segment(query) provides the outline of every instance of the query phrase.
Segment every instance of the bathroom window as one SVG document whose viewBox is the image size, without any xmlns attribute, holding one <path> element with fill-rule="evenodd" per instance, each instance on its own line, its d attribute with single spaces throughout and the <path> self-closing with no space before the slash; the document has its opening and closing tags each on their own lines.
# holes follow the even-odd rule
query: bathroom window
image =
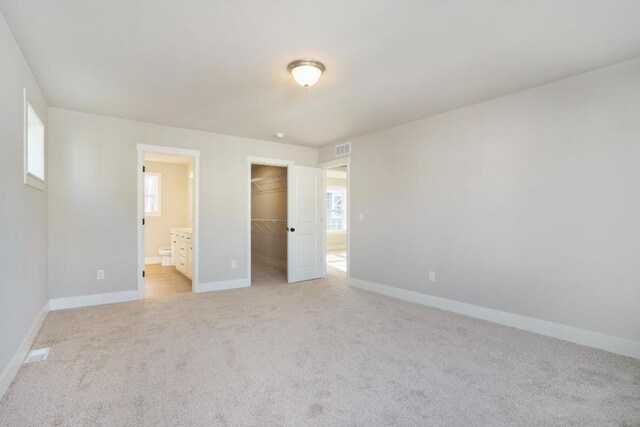
<svg viewBox="0 0 640 427">
<path fill-rule="evenodd" d="M 28 185 L 45 191 L 45 129 L 44 125 L 31 105 L 27 100 L 25 90 L 24 103 L 25 112 L 24 149 L 24 183 Z"/>
<path fill-rule="evenodd" d="M 149 172 L 145 174 L 144 179 L 145 199 L 144 197 L 145 209 L 145 216 L 161 216 L 161 174 Z"/>
</svg>

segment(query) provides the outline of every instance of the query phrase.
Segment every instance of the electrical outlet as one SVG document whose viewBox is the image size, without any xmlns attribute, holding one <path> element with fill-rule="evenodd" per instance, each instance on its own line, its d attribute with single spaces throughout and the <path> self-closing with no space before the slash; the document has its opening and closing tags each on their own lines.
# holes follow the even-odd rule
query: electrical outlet
<svg viewBox="0 0 640 427">
<path fill-rule="evenodd" d="M 429 281 L 431 282 L 435 282 L 436 280 L 436 276 L 434 271 L 429 271 Z"/>
<path fill-rule="evenodd" d="M 231 267 L 232 269 L 236 269 L 237 267 L 237 261 L 235 260 L 231 260 Z"/>
<path fill-rule="evenodd" d="M 97 271 L 97 280 L 103 280 L 105 277 L 105 271 L 101 269 L 100 269 L 98 270 Z"/>
</svg>

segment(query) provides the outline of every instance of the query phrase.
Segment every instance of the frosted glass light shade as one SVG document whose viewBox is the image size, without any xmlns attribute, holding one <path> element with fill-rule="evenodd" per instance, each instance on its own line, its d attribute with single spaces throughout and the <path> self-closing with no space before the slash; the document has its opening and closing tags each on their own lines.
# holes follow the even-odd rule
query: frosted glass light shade
<svg viewBox="0 0 640 427">
<path fill-rule="evenodd" d="M 316 84 L 325 69 L 324 65 L 318 61 L 310 60 L 297 60 L 289 64 L 288 69 L 297 83 L 306 88 L 310 87 Z"/>
</svg>

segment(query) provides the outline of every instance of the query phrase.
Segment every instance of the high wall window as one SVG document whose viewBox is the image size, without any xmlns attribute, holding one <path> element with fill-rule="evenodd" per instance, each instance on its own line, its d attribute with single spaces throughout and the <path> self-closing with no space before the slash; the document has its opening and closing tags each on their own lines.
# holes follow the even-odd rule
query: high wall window
<svg viewBox="0 0 640 427">
<path fill-rule="evenodd" d="M 161 173 L 156 173 L 146 172 L 144 178 L 144 192 L 145 216 L 161 216 Z"/>
<path fill-rule="evenodd" d="M 346 188 L 342 187 L 327 187 L 326 199 L 327 207 L 327 217 L 326 224 L 328 232 L 345 232 L 347 227 L 346 208 L 347 199 L 346 196 Z"/>
<path fill-rule="evenodd" d="M 25 176 L 25 184 L 44 190 L 45 186 L 45 129 L 44 125 L 33 108 L 27 101 L 25 95 L 25 134 L 24 138 L 25 150 L 25 168 L 24 172 Z"/>
</svg>

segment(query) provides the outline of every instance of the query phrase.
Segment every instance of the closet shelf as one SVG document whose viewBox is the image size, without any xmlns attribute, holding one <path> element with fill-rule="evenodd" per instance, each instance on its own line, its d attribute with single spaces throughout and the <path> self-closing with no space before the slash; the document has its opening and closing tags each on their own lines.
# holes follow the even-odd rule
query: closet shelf
<svg viewBox="0 0 640 427">
<path fill-rule="evenodd" d="M 278 233 L 279 234 L 286 233 L 287 229 L 286 221 L 282 220 L 264 219 L 255 219 L 251 218 L 252 226 L 257 232 L 274 234 Z"/>
<path fill-rule="evenodd" d="M 287 189 L 287 176 L 286 172 L 278 174 L 267 175 L 251 179 L 252 193 L 272 192 L 277 191 L 283 191 Z"/>
</svg>

